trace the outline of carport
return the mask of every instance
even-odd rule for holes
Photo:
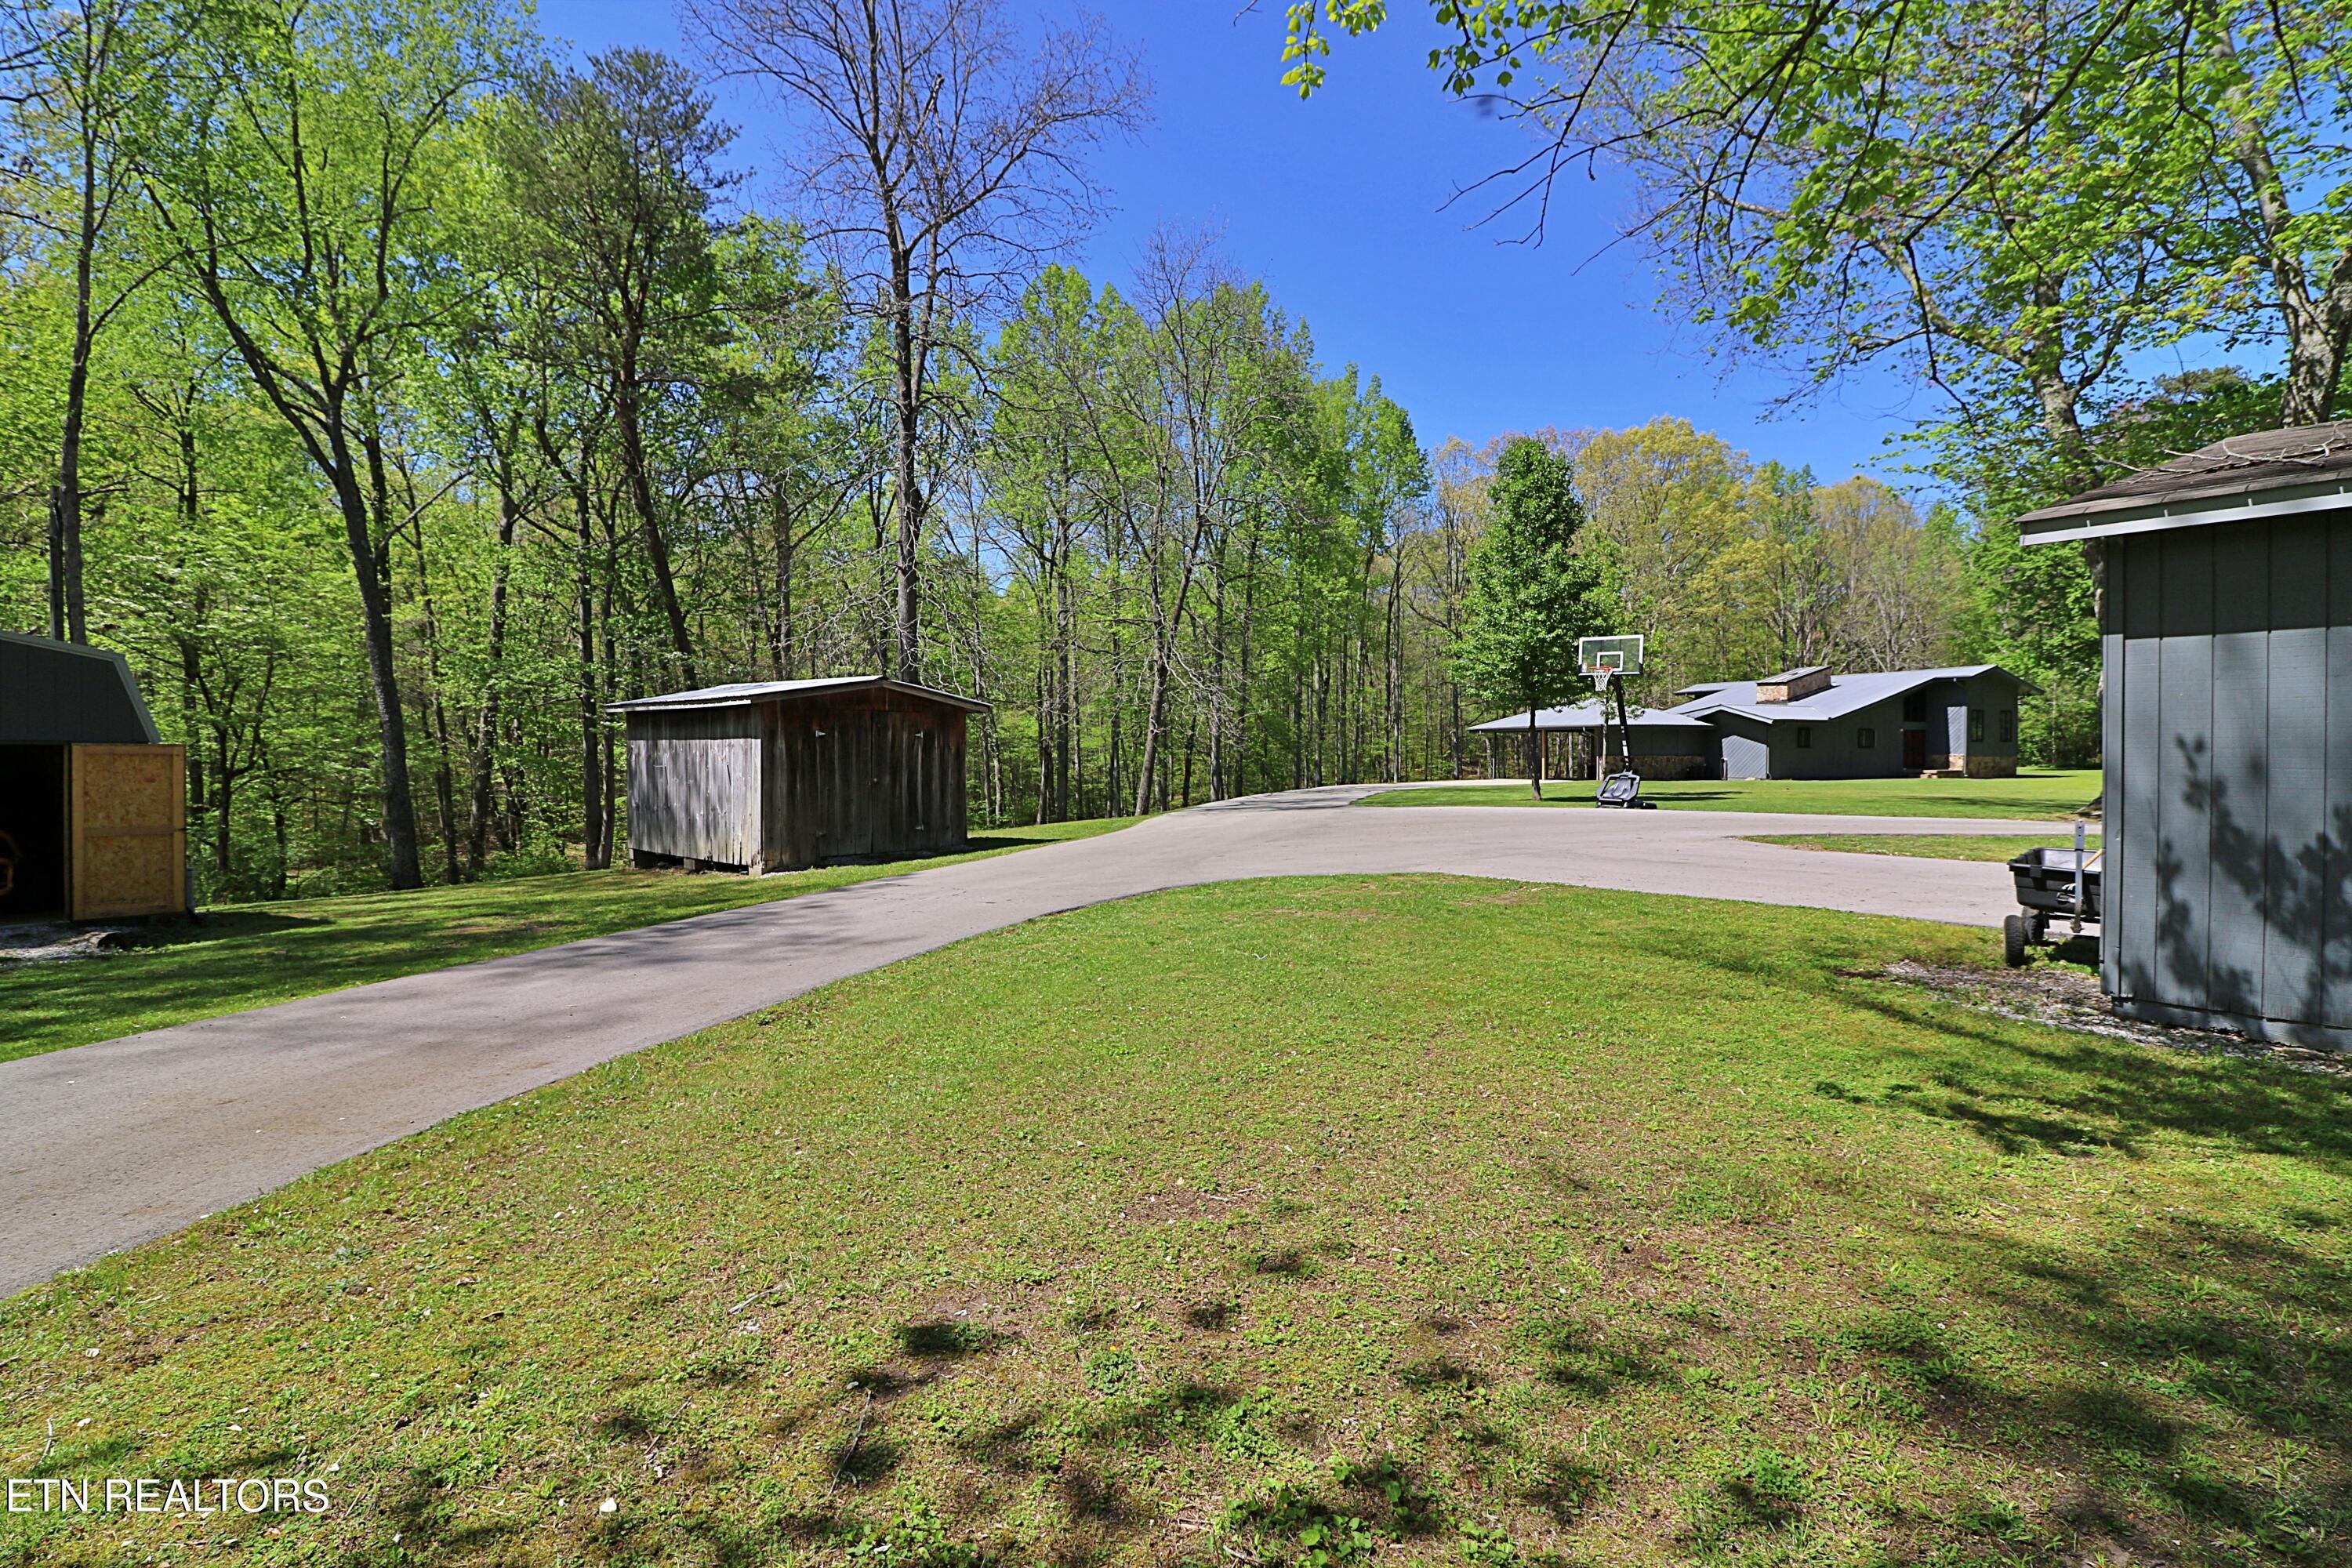
[[[1716,776],[1715,731],[1709,724],[1666,710],[1644,709],[1632,711],[1627,728],[1631,769],[1647,780],[1682,780]],[[1547,751],[1547,777],[1590,779],[1595,777],[1601,731],[1605,721],[1613,734],[1609,745],[1612,755],[1626,738],[1616,734],[1617,718],[1595,700],[1580,703],[1536,710],[1534,729]],[[1471,726],[1471,732],[1487,737],[1491,773],[1495,743],[1516,736],[1524,741],[1530,727],[1527,711]],[[1567,755],[1561,760],[1554,749],[1563,744]]]

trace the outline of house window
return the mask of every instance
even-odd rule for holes
[[[1801,749],[1810,749],[1812,744],[1812,730],[1811,726],[1798,726],[1795,731],[1795,746]]]
[[[2000,710],[1999,729],[2000,740],[2005,743],[2014,743],[2017,738],[2017,712],[2013,710]]]
[[[1875,740],[1874,729],[1868,727],[1859,727],[1856,731],[1856,745],[1858,749],[1871,749],[1874,747]]]
[[[1982,742],[1986,737],[1985,713],[1983,710],[1971,708],[1969,711],[1968,729],[1968,739],[1972,742]]]
[[[1926,694],[1922,691],[1912,691],[1904,698],[1903,717],[1906,722],[1924,722],[1926,718]]]

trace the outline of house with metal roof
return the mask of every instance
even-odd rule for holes
[[[2232,437],[2018,519],[2027,545],[2095,543],[2102,587],[2104,830],[2102,980],[2117,1011],[2137,1018],[2239,1028],[2262,1037],[2352,1047],[2352,422]]]
[[[2014,775],[2017,764],[2018,701],[2028,684],[1997,665],[1980,664],[1912,670],[1834,673],[1826,666],[1801,667],[1750,681],[1710,682],[1677,692],[1687,699],[1671,711],[1709,724],[1717,733],[1719,778],[1852,778],[1948,773],[1981,777]]]
[[[1680,689],[1675,707],[1633,711],[1631,727],[1633,769],[1648,778],[1811,779],[1913,775],[1946,772],[1981,777],[2012,775],[2017,766],[2018,700],[2027,683],[1995,664],[1841,675],[1823,666],[1801,667],[1748,681],[1706,682]],[[1601,703],[1591,701],[1536,711],[1534,728],[1539,735],[1564,733],[1579,738],[1566,776],[1591,776],[1592,740],[1603,719]],[[1529,730],[1529,715],[1523,712],[1471,727],[1474,732],[1503,738]]]
[[[613,703],[627,725],[627,836],[633,865],[763,872],[851,859],[935,853],[962,847],[966,838],[966,721],[989,704],[931,688],[876,676],[730,684]]]

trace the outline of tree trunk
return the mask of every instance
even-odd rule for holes
[[[643,441],[634,364],[626,364],[615,379],[614,407],[619,433],[625,487],[640,528],[660,605],[684,683],[689,689],[699,685],[689,632],[677,595],[666,538],[659,520]]]
[[[334,470],[330,475],[344,525],[345,541],[362,608],[364,652],[378,722],[381,760],[380,819],[386,844],[389,885],[397,891],[423,887],[415,816],[409,776],[404,718],[392,631],[389,541],[380,549],[373,539],[370,507],[361,486],[338,408],[326,422]]]
[[[81,134],[81,159],[74,268],[75,308],[57,478],[49,509],[49,588],[51,637],[78,643],[88,641],[82,571],[83,494],[79,463],[86,416],[89,372],[95,335],[92,311],[94,254],[99,226],[96,132],[85,120]]]
[[[1541,803],[1544,773],[1544,761],[1537,722],[1538,701],[1534,694],[1529,693],[1528,734],[1531,790],[1535,802]]]
[[[471,875],[480,876],[485,858],[493,802],[492,774],[494,741],[500,712],[500,681],[507,618],[509,559],[520,512],[509,484],[501,483],[497,558],[492,581],[486,651],[487,676],[470,749],[469,767],[471,790],[467,843]]]
[[[921,680],[918,563],[926,502],[918,474],[922,366],[914,335],[910,260],[902,247],[893,245],[890,263],[894,414],[894,488],[897,495],[896,576],[893,613],[893,668],[896,679],[911,683]]]

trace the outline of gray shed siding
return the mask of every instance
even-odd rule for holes
[[[750,867],[760,860],[763,754],[759,710],[748,706],[648,711],[630,717],[628,741],[628,841],[633,850],[736,867]]]
[[[2119,536],[2106,542],[2104,648],[2107,687],[2104,722],[2108,852],[2103,890],[2109,916],[2102,959],[2104,982],[2123,1010],[2145,1016],[2233,1024],[2271,1037],[2345,1042],[2352,1017],[2352,702],[2331,700],[2352,689],[2352,511]]]
[[[832,861],[931,853],[961,848],[967,842],[965,752],[968,710],[964,706],[906,691],[862,686],[850,689],[758,696],[699,706],[628,709],[629,842],[632,859],[641,866],[680,860],[758,872],[799,868]]]

